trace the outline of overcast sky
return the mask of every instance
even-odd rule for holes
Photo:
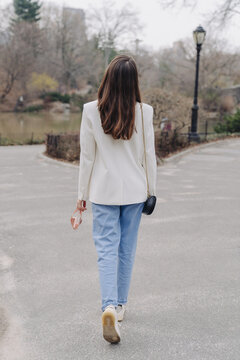
[[[186,8],[181,10],[177,9],[171,9],[163,10],[159,4],[159,0],[131,0],[130,2],[136,10],[138,10],[141,23],[145,25],[142,35],[138,37],[142,40],[142,45],[146,45],[150,48],[156,50],[161,47],[167,46],[171,46],[173,42],[179,39],[184,39],[188,37],[192,40],[192,31],[200,24],[204,27],[207,32],[207,35],[212,32],[206,24],[205,20],[207,14],[218,6],[223,1],[219,0],[199,0],[200,5],[193,9]],[[228,40],[228,49],[240,48],[240,27],[238,24],[240,17],[240,15],[238,16],[221,32],[219,36]],[[91,4],[98,7],[101,1],[97,0],[51,0],[52,3],[72,7],[85,9]],[[12,2],[12,0],[0,0],[1,6],[6,5]],[[116,0],[116,6],[120,7],[125,1]],[[42,0],[43,3],[51,2],[46,0]]]

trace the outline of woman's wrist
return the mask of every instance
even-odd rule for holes
[[[83,211],[86,210],[86,200],[78,199],[77,202],[77,207],[78,209]]]

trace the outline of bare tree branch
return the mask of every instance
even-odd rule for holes
[[[213,23],[213,22],[219,26],[221,26],[226,25],[227,21],[231,19],[234,15],[240,15],[240,0],[224,0],[217,4],[216,9],[209,15],[211,16],[207,16],[208,20],[207,22],[209,23]],[[159,0],[159,4],[164,8],[174,8],[181,7],[179,8],[185,7],[189,7],[193,9],[198,5],[200,5],[200,0]]]
[[[115,2],[111,0],[106,0],[101,2],[101,7],[97,9],[96,7],[90,10],[87,15],[88,22],[93,34],[96,34],[99,40],[99,46],[103,49],[105,56],[105,66],[107,66],[111,49],[114,49],[122,43],[123,39],[127,36],[130,42],[132,38],[136,38],[136,34],[139,33],[142,27],[140,26],[139,21],[136,10],[132,8],[131,4],[125,3],[119,10],[115,6]]]

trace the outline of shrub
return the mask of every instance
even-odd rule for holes
[[[83,104],[88,101],[86,101],[86,97],[75,94],[74,93],[71,97],[71,103],[75,106],[79,107],[79,108],[82,112],[83,108]]]
[[[226,115],[224,116],[224,120],[222,123],[218,123],[218,124],[214,126],[214,130],[218,133],[229,132],[231,133],[240,132],[240,109],[237,109],[236,113],[232,115]]]
[[[27,107],[22,111],[25,112],[37,112],[44,109],[44,106],[42,105],[32,105]]]
[[[178,130],[185,129],[190,125],[191,120],[191,116],[192,98],[188,98],[180,94],[173,92],[167,91],[163,89],[159,88],[152,88],[143,92],[143,101],[153,106],[154,110],[154,124],[156,128],[160,127],[160,124],[163,118],[168,118],[168,120],[172,122],[173,128],[177,128]],[[204,110],[200,105],[198,116],[200,122],[204,122],[206,115]]]
[[[30,82],[28,84],[29,87],[39,92],[52,91],[56,90],[58,87],[58,82],[47,74],[45,73],[39,74],[34,72],[32,74]]]
[[[62,94],[58,92],[46,92],[48,93],[44,93],[40,98],[44,99],[46,102],[50,102],[59,101],[63,103],[70,103],[70,100],[71,98],[69,94]]]
[[[79,137],[79,133],[73,134],[64,133],[66,134],[61,133],[59,134],[46,134],[46,153],[51,156],[57,158],[64,159],[68,161],[74,161],[79,159],[80,148]]]
[[[173,130],[164,132],[159,130],[155,131],[155,148],[157,156],[161,158],[165,157],[169,154],[187,147],[189,143],[188,137],[184,135],[184,136],[179,133],[176,129]]]
[[[83,109],[83,104],[87,102],[93,101],[93,100],[97,99],[97,93],[92,92],[88,92],[90,93],[84,95],[74,94],[71,95],[71,103],[73,106],[77,106],[82,112]]]

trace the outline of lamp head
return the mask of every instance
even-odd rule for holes
[[[196,44],[197,45],[202,45],[205,39],[206,33],[206,32],[200,24],[193,32],[193,37]]]

